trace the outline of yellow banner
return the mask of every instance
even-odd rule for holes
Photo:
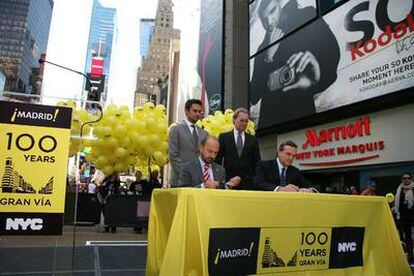
[[[278,193],[265,192],[215,190],[184,188],[183,189],[157,190],[153,193],[148,238],[147,275],[249,275],[254,274],[303,275],[411,275],[388,205],[384,198],[319,194]]]
[[[65,195],[71,116],[71,108],[0,101],[0,171],[1,179],[0,202],[0,234],[21,234],[23,230],[37,229],[37,234],[57,232],[50,229],[61,229],[61,227],[48,228],[48,221],[54,219],[52,214],[56,214],[57,223],[61,223],[64,210]]]

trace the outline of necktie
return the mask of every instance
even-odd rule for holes
[[[243,150],[243,143],[241,133],[242,132],[238,132],[237,140],[236,145],[238,156],[241,157]]]
[[[193,128],[192,134],[192,138],[194,142],[194,143],[197,147],[198,143],[198,137],[196,129],[196,125],[194,124],[190,126]]]
[[[209,168],[210,166],[209,164],[205,164],[204,167],[203,177],[204,183],[205,183],[210,180]]]
[[[280,178],[280,185],[283,186],[287,184],[286,181],[286,167],[282,167]]]

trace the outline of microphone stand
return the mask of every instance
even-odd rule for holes
[[[75,200],[74,221],[73,226],[72,249],[72,270],[74,269],[75,259],[75,251],[76,241],[75,243],[76,235],[77,216],[78,212],[78,185],[76,185],[75,196]],[[85,74],[81,72],[43,59],[39,59],[39,64],[47,63],[55,66],[72,72],[83,76],[87,81],[89,85],[89,92],[91,97],[94,96],[94,89],[91,82],[90,78]],[[91,108],[92,110],[96,108],[99,112],[99,116],[96,120],[88,122],[83,123],[81,126],[80,139],[84,138],[83,137],[83,131],[85,125],[94,123],[99,121],[103,118],[103,113],[102,108],[100,104],[92,103]],[[83,108],[83,100],[84,102],[83,91],[85,90],[82,90],[81,101],[81,105]],[[86,102],[85,110],[88,105]],[[78,156],[75,157],[79,160]]]

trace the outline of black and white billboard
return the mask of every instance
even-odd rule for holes
[[[308,22],[317,16],[316,4],[316,0],[289,0],[285,1],[265,0],[257,0],[249,5],[249,19],[250,39],[249,47],[251,56],[279,40],[289,33]]]
[[[223,0],[202,0],[201,3],[200,26],[199,48],[198,63],[198,70],[201,81],[201,99],[203,103],[204,112],[209,113],[214,113],[214,111],[221,110],[222,106],[223,90],[223,73],[222,69],[223,59]]]
[[[412,0],[353,0],[345,3],[324,16],[317,19],[284,38],[269,48],[250,59],[250,82],[249,93],[251,116],[258,121],[259,130],[315,114],[406,89],[414,85],[414,17],[413,13],[414,5]],[[283,14],[283,9],[274,9],[273,17]]]

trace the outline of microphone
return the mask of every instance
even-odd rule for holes
[[[40,65],[41,64],[47,63],[55,66],[72,72],[83,76],[85,78],[89,85],[89,89],[88,98],[96,99],[96,97],[92,83],[89,77],[85,74],[79,71],[77,71],[73,69],[48,61],[44,59],[40,58],[38,61]]]

